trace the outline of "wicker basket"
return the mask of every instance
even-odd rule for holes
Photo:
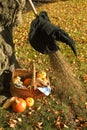
[[[34,87],[26,88],[28,87],[24,88],[20,88],[15,85],[13,81],[14,78],[18,76],[19,76],[23,79],[24,77],[24,79],[30,77],[28,78],[32,78],[33,75],[31,71],[30,70],[22,69],[16,69],[13,73],[11,85],[10,90],[12,96],[15,96],[23,98],[31,97],[35,99],[39,98],[43,98],[41,97],[46,96],[44,94],[37,89],[37,86],[36,89]]]

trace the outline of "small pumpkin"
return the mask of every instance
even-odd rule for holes
[[[32,107],[33,106],[35,101],[34,100],[32,97],[28,97],[24,100],[26,101],[26,105],[29,107]]]
[[[14,112],[22,112],[26,110],[26,104],[25,100],[21,98],[17,98],[12,104],[12,108]]]
[[[26,78],[23,83],[23,85],[27,87],[30,83],[31,82],[31,78]]]

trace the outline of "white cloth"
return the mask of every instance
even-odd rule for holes
[[[38,90],[47,96],[51,93],[51,87],[49,86],[45,86],[47,87],[42,88],[44,87],[38,87]]]

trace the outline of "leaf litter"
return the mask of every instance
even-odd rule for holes
[[[77,61],[73,58],[75,57],[73,55],[71,59],[67,57],[71,57],[72,54],[68,53],[70,52],[69,47],[65,48],[65,45],[60,45],[61,47],[61,51],[66,58],[68,59],[72,66],[74,71],[77,73],[78,77],[81,81],[87,92],[87,68],[85,65],[87,62],[87,45],[84,43],[87,43],[86,34],[87,36],[87,23],[86,25],[87,20],[86,16],[87,12],[87,2],[86,0],[82,1],[82,0],[78,1],[78,2],[74,0],[75,1],[59,1],[54,3],[42,4],[41,6],[37,7],[38,12],[39,12],[43,10],[47,11],[52,22],[57,25],[60,26],[70,33],[71,36],[75,39],[78,52],[78,56],[80,64],[78,67]],[[30,128],[30,130],[45,130],[48,128],[54,130],[60,130],[65,128],[68,129],[73,129],[73,126],[70,126],[70,122],[66,120],[66,115],[68,112],[68,107],[63,105],[58,99],[55,95],[54,89],[52,89],[52,94],[48,97],[43,99],[36,102],[34,107],[32,108],[27,109],[24,113],[20,114],[19,113],[15,114],[10,109],[9,111],[0,109],[0,122],[1,120],[0,126],[0,130],[8,129],[13,128],[20,129],[18,128],[25,129]],[[28,33],[31,21],[34,19],[34,15],[32,11],[30,11],[23,15],[24,20],[23,24],[14,29],[14,39],[16,55],[19,62],[22,67],[27,68],[29,67],[29,63],[33,58],[36,62],[38,68],[43,69],[43,68],[47,71],[49,72],[50,79],[52,80],[53,88],[55,88],[54,84],[55,85],[54,81],[55,77],[52,76],[52,72],[49,64],[49,60],[47,56],[44,56],[35,51],[28,43],[27,36],[28,38]],[[74,119],[76,124],[76,130],[80,130],[85,129],[87,128],[87,121],[84,121],[83,117],[79,116]],[[87,109],[87,101],[85,104],[85,109]],[[4,112],[7,113],[5,118]],[[2,103],[0,100],[0,104]],[[64,50],[67,49],[67,51]],[[7,118],[6,119],[6,120],[3,119]],[[23,124],[27,123],[26,124],[26,125]]]

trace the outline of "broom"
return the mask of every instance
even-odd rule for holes
[[[67,63],[66,59],[65,59],[59,50],[52,53],[49,53],[48,55],[50,59],[51,66],[52,66],[55,77],[57,79],[56,82],[57,83],[56,87],[58,94],[58,95],[61,99],[66,100],[68,98],[73,96],[73,93],[76,93],[76,90],[78,94],[82,89],[80,83],[76,80],[73,73],[69,63]],[[29,0],[29,2],[31,6],[36,17],[38,17],[39,16],[34,6],[34,5],[31,0]],[[76,55],[76,52],[73,48],[75,47],[70,46],[72,49],[75,55]],[[43,46],[42,44],[41,46]],[[43,43],[43,40],[42,41]]]
[[[86,116],[86,110],[83,109],[85,108],[84,104],[85,106],[86,98],[86,94],[83,89],[80,83],[76,78],[76,77],[73,73],[69,63],[68,64],[66,60],[63,56],[59,50],[56,51],[52,53],[49,53],[48,55],[50,59],[50,61],[54,74],[56,81],[56,85],[55,83],[56,88],[56,92],[60,100],[60,101],[64,102],[70,106],[73,111],[73,112],[76,116],[83,113],[84,110],[84,116],[85,114]],[[40,17],[39,16],[31,0],[29,0],[29,2],[33,10],[36,17]],[[70,46],[76,56],[76,51],[74,50],[75,48],[74,46]],[[70,120],[72,121],[73,116],[69,117],[71,118],[67,117],[70,122]],[[42,43],[44,43],[43,41],[42,39]],[[83,117],[85,118],[85,116]]]

